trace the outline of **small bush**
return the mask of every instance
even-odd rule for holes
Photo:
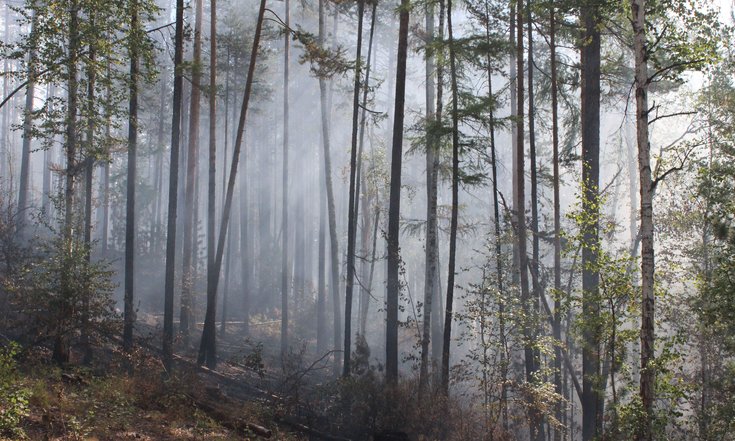
[[[29,407],[29,391],[20,383],[18,374],[16,368],[16,362],[14,358],[18,351],[18,346],[14,342],[8,345],[0,348],[0,434],[19,438],[25,436],[20,425],[24,417],[28,415]]]

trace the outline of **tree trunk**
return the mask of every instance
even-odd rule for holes
[[[560,206],[560,188],[558,110],[558,86],[555,33],[556,35],[556,27],[555,6],[553,2],[550,6],[549,41],[550,53],[552,116],[553,186],[553,196],[554,250],[554,316],[553,337],[555,341],[554,354],[554,378],[555,390],[557,394],[562,395],[562,374],[561,333],[561,243]],[[555,405],[555,416],[558,421],[562,421],[562,403],[558,401]],[[563,430],[559,428],[554,428],[554,441],[561,441]]]
[[[289,286],[289,260],[288,255],[289,241],[288,218],[288,155],[289,133],[289,90],[290,32],[285,32],[284,37],[284,61],[283,94],[283,141],[282,196],[281,241],[282,246],[281,275],[281,360],[285,369],[285,360],[288,350],[288,308]],[[285,27],[290,29],[290,0],[285,0]]]
[[[399,237],[400,215],[401,173],[403,146],[403,132],[406,80],[409,15],[409,0],[401,0],[399,20],[399,30],[397,54],[395,98],[392,145],[388,226],[387,299],[386,352],[386,379],[389,384],[396,385],[398,378],[398,304],[400,288],[399,276],[400,258]]]
[[[33,122],[33,118],[32,114],[34,105],[36,76],[36,52],[35,43],[32,44],[28,59],[28,75],[26,91],[23,126],[23,137],[21,157],[20,180],[18,202],[18,206],[17,231],[22,239],[25,233],[23,230],[26,224],[29,207],[30,167],[30,160]],[[34,37],[37,20],[35,10],[35,1],[31,1],[31,7],[33,16],[31,24],[31,38]]]
[[[600,120],[600,39],[598,11],[595,6],[585,5],[580,11],[583,28],[583,44],[581,48],[582,79],[581,96],[582,156],[582,178],[583,192],[582,209],[587,219],[583,226],[582,269],[583,296],[582,300],[583,318],[588,321],[583,328],[583,363],[582,432],[584,441],[591,440],[601,435],[602,400],[605,392],[601,390],[600,371],[600,334],[599,325],[596,321],[599,314],[599,272],[597,265],[599,238],[599,142]]]
[[[532,284],[533,294],[530,299],[530,309],[531,315],[526,318],[532,320],[532,339],[530,343],[533,345],[533,371],[538,372],[540,368],[541,355],[537,345],[541,326],[539,312],[539,303],[541,296],[546,294],[542,293],[539,277],[539,261],[540,247],[538,233],[538,195],[535,130],[534,75],[533,28],[531,0],[527,0],[526,4],[527,16],[528,60],[528,101],[529,153],[531,177],[531,222],[532,244],[532,258],[530,270],[532,278]],[[531,419],[531,429],[532,439],[541,441],[545,438],[543,420],[541,413],[535,407],[531,407],[532,412]],[[538,383],[539,379],[534,376],[534,383]]]
[[[184,210],[183,253],[183,267],[179,330],[186,346],[188,344],[194,323],[192,307],[192,292],[195,281],[194,261],[197,257],[193,251],[195,247],[197,226],[196,218],[199,207],[195,200],[195,194],[197,190],[199,154],[199,137],[201,90],[202,82],[201,49],[202,44],[201,39],[203,7],[203,0],[195,0],[195,21],[191,84],[191,96],[189,116],[189,133],[188,137],[187,170]]]
[[[447,20],[449,44],[452,103],[451,117],[452,121],[452,196],[448,272],[445,311],[442,356],[442,393],[447,397],[449,392],[449,378],[451,334],[453,315],[453,305],[458,221],[459,165],[459,138],[458,101],[459,97],[452,20],[452,0],[447,0]]]
[[[133,0],[131,4],[131,33],[134,35],[129,47],[130,65],[128,136],[128,159],[126,213],[125,278],[124,323],[123,341],[126,351],[131,350],[133,345],[133,326],[135,319],[134,302],[134,261],[136,252],[135,245],[135,197],[138,107],[138,94],[137,85],[139,68],[138,53],[139,26],[137,4],[137,0]]]
[[[362,61],[362,39],[365,1],[358,0],[358,21],[355,77],[353,91],[353,108],[350,165],[350,174],[348,212],[348,221],[347,269],[345,307],[345,318],[343,377],[348,377],[350,373],[351,345],[351,335],[353,288],[355,269],[355,251],[357,220],[357,203],[359,199],[356,194],[357,159],[360,106],[359,105],[361,65]]]
[[[650,162],[650,151],[648,127],[648,88],[649,82],[647,61],[648,57],[645,27],[646,0],[631,0],[631,10],[633,18],[635,63],[636,107],[638,158],[640,181],[641,251],[641,309],[642,313],[640,337],[641,353],[640,395],[644,414],[642,418],[638,440],[649,441],[653,439],[652,426],[654,395],[655,373],[653,364],[655,356],[654,347],[655,340],[654,319],[654,268],[653,207],[653,186]]]
[[[210,0],[210,63],[209,86],[209,146],[207,229],[207,296],[204,329],[200,346],[198,360],[199,365],[206,362],[208,367],[214,369],[216,365],[216,349],[215,345],[216,325],[216,309],[217,287],[219,281],[221,260],[225,241],[223,240],[215,250],[216,196],[216,81],[217,74],[216,69],[217,65],[216,42],[216,0]],[[215,253],[219,255],[219,261],[215,268]]]
[[[419,401],[423,398],[428,384],[429,368],[429,346],[431,338],[432,304],[434,293],[437,268],[437,255],[438,251],[437,238],[437,184],[438,166],[437,143],[433,134],[440,122],[436,120],[435,83],[434,79],[435,63],[433,49],[427,44],[425,66],[426,93],[425,97],[426,113],[425,117],[426,133],[426,169],[427,213],[425,259],[424,302],[424,312],[421,345],[421,356],[419,378]],[[427,43],[433,44],[435,28],[433,2],[425,4],[425,30],[428,41]]]
[[[247,167],[240,176],[240,238],[241,287],[243,296],[243,334],[249,337],[250,329],[250,313],[251,295],[252,277],[251,252],[252,244],[250,240],[248,223],[249,198],[247,182]],[[246,166],[247,162],[244,161]]]
[[[173,325],[174,285],[176,248],[176,228],[178,185],[179,149],[182,101],[182,93],[183,79],[181,71],[183,60],[183,20],[184,4],[183,0],[176,0],[175,50],[174,55],[174,83],[173,98],[169,187],[167,223],[166,266],[165,272],[163,350],[164,366],[169,375],[172,373],[173,363]]]
[[[322,137],[324,157],[324,164],[325,184],[327,196],[327,211],[330,235],[331,267],[331,284],[330,289],[333,295],[333,347],[336,351],[340,346],[340,336],[341,322],[339,300],[339,286],[338,243],[335,208],[332,181],[329,128],[329,106],[327,98],[327,84],[325,78],[319,78],[322,127]],[[319,39],[320,45],[324,48],[326,36],[324,6],[320,5]],[[334,373],[338,375],[340,363],[339,353],[336,353],[334,359]]]
[[[358,314],[358,333],[365,337],[367,316],[370,300],[372,284],[370,280],[367,256],[371,248],[369,244],[370,236],[370,217],[371,199],[367,182],[362,166],[364,154],[365,134],[367,119],[367,112],[368,96],[372,64],[374,33],[375,28],[377,3],[373,3],[372,6],[365,80],[362,86],[362,105],[363,109],[361,113],[357,167],[355,198],[355,219],[358,219],[359,207],[359,198],[362,193],[363,204],[362,219],[363,227],[361,233],[361,256],[362,254],[360,277],[360,300]]]
[[[507,388],[506,384],[508,371],[507,343],[505,333],[505,292],[503,280],[503,271],[501,241],[501,232],[499,198],[499,192],[497,178],[497,152],[495,136],[495,107],[491,105],[489,115],[489,129],[492,178],[493,208],[496,274],[499,297],[498,302],[498,309],[499,337],[501,346],[500,355],[500,365],[501,375],[499,412],[503,426],[506,431],[507,417]],[[486,58],[488,82],[488,96],[492,101],[494,98],[492,82],[493,71],[491,57],[489,53]],[[485,1],[485,13],[488,20],[485,27],[487,43],[491,45],[490,22],[491,13],[489,1]]]
[[[67,106],[65,126],[66,136],[66,166],[65,175],[66,183],[64,195],[64,214],[63,239],[67,259],[70,263],[73,258],[75,238],[73,234],[75,219],[74,213],[75,183],[77,165],[78,143],[77,123],[78,101],[78,67],[80,47],[79,14],[79,5],[78,0],[71,0],[69,6],[69,23],[68,27],[69,37],[68,57],[66,62],[67,80]],[[59,323],[56,331],[54,347],[52,358],[56,363],[65,363],[69,361],[70,352],[67,333],[63,323]],[[67,316],[73,306],[68,303],[72,296],[69,275],[65,270],[61,275],[61,316]]]
[[[84,169],[85,173],[85,198],[84,221],[84,252],[87,265],[91,264],[92,203],[94,160],[93,152],[94,144],[95,120],[92,116],[95,111],[95,93],[96,77],[94,64],[96,56],[94,45],[90,44],[88,55],[90,62],[87,74],[87,113],[89,121],[87,126]],[[92,360],[92,354],[89,331],[89,301],[93,293],[89,285],[90,280],[85,280],[85,290],[82,308],[82,323],[80,333],[81,344],[84,352],[83,363],[88,365]],[[90,23],[95,24],[93,16]]]
[[[441,383],[441,356],[443,340],[443,299],[440,281],[440,264],[438,228],[438,218],[434,230],[434,255],[435,265],[434,278],[432,283],[433,287],[432,312],[433,318],[431,324],[431,346],[432,367],[434,370],[434,376],[437,384]],[[443,127],[442,117],[443,111],[443,100],[444,66],[442,62],[438,62],[436,66],[436,113],[435,120],[440,127]],[[438,41],[444,41],[445,13],[445,0],[439,0],[439,18],[438,33],[437,37]],[[435,192],[438,196],[438,183],[439,155],[435,154],[434,162],[435,170],[437,177],[436,181]],[[437,57],[438,60],[444,60],[443,48],[439,47],[440,52]]]
[[[222,261],[227,229],[229,221],[242,141],[252,87],[258,48],[260,41],[266,0],[261,0],[248,70],[243,99],[238,125],[236,140],[234,146],[228,181],[227,190],[216,248],[216,254],[212,262],[213,270],[208,275],[208,301],[204,327],[198,357],[198,364],[204,363],[213,370],[216,366],[217,361],[216,354],[216,328],[215,324],[216,300],[216,293]]]

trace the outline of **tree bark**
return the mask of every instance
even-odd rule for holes
[[[199,365],[205,363],[209,368],[214,369],[217,363],[216,348],[216,325],[215,321],[216,303],[216,294],[230,214],[241,149],[245,123],[251,95],[257,55],[261,34],[266,0],[261,0],[248,70],[243,99],[238,125],[236,140],[234,146],[228,181],[227,190],[216,248],[216,254],[213,260],[213,269],[208,276],[208,302],[203,333],[199,350],[198,361]]]
[[[585,323],[583,327],[583,362],[582,433],[584,441],[595,439],[601,435],[603,392],[600,379],[600,332],[598,320],[599,312],[599,271],[597,267],[599,240],[599,144],[600,118],[600,46],[599,11],[595,5],[585,4],[580,10],[580,20],[583,26],[583,43],[580,49],[582,69],[581,100],[582,150],[582,182],[583,188],[582,209],[586,219],[582,227],[583,243],[582,251],[583,285],[582,306]]]
[[[449,44],[452,109],[451,113],[452,123],[452,197],[448,271],[442,354],[442,393],[448,397],[449,389],[449,378],[451,334],[453,315],[453,305],[457,240],[459,192],[459,153],[458,86],[452,20],[452,0],[447,0],[447,20]]]
[[[203,0],[195,0],[195,20],[191,83],[191,97],[190,102],[188,135],[187,170],[184,209],[183,256],[182,291],[180,309],[180,320],[179,331],[185,344],[188,345],[194,321],[192,307],[192,292],[196,277],[194,268],[196,257],[194,253],[196,238],[198,206],[195,195],[197,191],[199,152],[199,134],[201,102],[202,71],[201,60],[201,41],[203,6]]]
[[[435,248],[435,268],[433,286],[432,313],[433,317],[431,325],[431,346],[432,367],[434,370],[435,384],[440,384],[441,380],[441,356],[443,341],[443,298],[440,280],[440,262],[438,228],[438,218],[434,236]],[[442,62],[437,62],[436,67],[436,112],[435,121],[442,127],[444,79],[444,66]],[[443,42],[444,38],[445,16],[445,0],[439,0],[439,9],[438,40]],[[438,181],[439,155],[435,153],[434,163],[437,175],[436,186],[438,196]],[[440,52],[437,56],[438,61],[444,60],[443,48],[439,47]]]
[[[638,149],[638,164],[640,179],[641,255],[641,329],[640,333],[641,355],[640,396],[644,412],[638,437],[639,441],[649,441],[653,439],[652,427],[655,377],[655,372],[653,364],[655,358],[654,299],[654,256],[653,185],[650,158],[650,149],[648,127],[648,88],[649,82],[647,61],[648,57],[645,24],[646,12],[646,0],[631,0],[631,10],[634,35],[636,103],[636,134]]]
[[[327,211],[330,236],[331,278],[330,289],[333,295],[333,349],[340,348],[340,336],[341,322],[339,300],[339,287],[338,242],[332,176],[330,152],[329,119],[330,108],[327,98],[327,84],[325,78],[319,78],[322,128],[322,136],[324,160],[324,174],[327,197]],[[319,38],[321,47],[325,47],[326,40],[325,17],[324,5],[320,4]],[[335,375],[339,373],[340,357],[336,352],[334,359],[334,371]]]
[[[556,25],[555,6],[552,0],[550,7],[549,37],[551,81],[552,126],[553,198],[554,248],[554,322],[553,337],[555,341],[554,352],[554,381],[556,394],[562,395],[562,386],[561,321],[561,234],[560,211],[560,181],[559,158],[558,101],[558,84],[556,52]],[[555,416],[558,421],[562,421],[562,403],[558,401],[555,405]],[[563,430],[559,428],[554,428],[554,441],[561,441]]]
[[[133,0],[130,7],[131,11],[131,33],[132,40],[129,47],[130,65],[128,134],[128,157],[126,211],[125,279],[124,320],[123,345],[126,351],[130,351],[133,346],[133,327],[135,319],[134,303],[134,263],[136,251],[135,234],[135,224],[136,220],[135,211],[135,183],[137,178],[136,167],[137,143],[138,109],[138,78],[139,68],[138,51],[139,25],[137,0]]]
[[[289,240],[288,217],[288,166],[289,122],[289,71],[291,34],[287,31],[284,35],[284,60],[283,93],[283,142],[282,195],[281,240],[282,244],[281,287],[281,360],[285,368],[285,360],[288,350],[288,321],[289,273],[289,261],[288,254]],[[290,28],[290,0],[285,0],[285,21],[286,29]]]
[[[67,106],[65,126],[66,138],[65,142],[66,158],[64,205],[63,244],[65,249],[66,257],[70,263],[73,258],[75,239],[73,234],[75,219],[74,213],[75,185],[77,170],[78,140],[77,124],[78,100],[78,65],[81,42],[79,25],[79,5],[78,0],[71,0],[69,6],[69,23],[68,27],[69,37],[68,56],[66,64],[67,80]],[[62,323],[59,323],[56,331],[54,347],[52,358],[58,364],[69,362],[70,352],[67,333]],[[73,295],[70,285],[69,274],[64,271],[60,276],[62,301],[60,312],[62,316],[67,316],[73,306],[68,303]]]
[[[25,233],[24,230],[27,218],[29,208],[30,171],[30,161],[33,123],[33,111],[35,94],[36,74],[36,53],[35,42],[32,41],[28,59],[28,78],[27,82],[23,126],[23,137],[21,157],[20,180],[18,202],[18,206],[17,231],[22,239]],[[30,33],[33,40],[35,33],[37,20],[35,10],[35,1],[31,1],[31,7],[33,16],[32,20]]]
[[[377,3],[373,3],[372,7],[368,53],[364,85],[363,84],[362,111],[360,124],[359,143],[357,164],[355,212],[358,212],[359,198],[362,193],[362,210],[361,250],[362,259],[361,264],[360,300],[358,314],[358,333],[365,337],[367,317],[371,295],[372,283],[368,267],[372,268],[372,261],[368,265],[368,258],[369,250],[375,248],[370,246],[370,212],[372,198],[362,165],[365,140],[364,138],[367,119],[367,108],[370,76],[372,64],[374,33],[375,28]]]
[[[406,80],[409,15],[409,0],[401,0],[399,18],[399,29],[397,55],[393,131],[392,143],[388,229],[387,299],[386,356],[386,379],[389,384],[396,385],[398,378],[398,303],[400,288],[399,275],[400,259],[399,236],[400,212],[401,173],[403,146],[403,132]]]
[[[437,267],[438,239],[437,224],[437,184],[438,166],[437,143],[433,133],[440,122],[436,120],[435,73],[435,62],[433,50],[429,44],[433,44],[435,30],[433,2],[428,2],[425,7],[425,30],[428,41],[426,52],[425,69],[426,92],[425,96],[426,114],[425,118],[426,132],[426,169],[427,213],[425,259],[424,302],[424,311],[421,345],[421,356],[419,378],[419,400],[424,397],[428,383],[429,369],[429,347],[431,338],[432,302],[434,295]]]
[[[167,227],[166,260],[164,297],[164,315],[163,348],[164,367],[170,376],[173,366],[173,322],[174,288],[176,246],[176,227],[178,186],[179,148],[181,119],[183,78],[181,71],[183,60],[183,20],[184,4],[183,0],[176,0],[175,50],[174,55],[174,80],[171,140],[171,147],[168,202]]]
[[[527,16],[528,66],[528,124],[529,154],[531,177],[531,222],[532,244],[532,258],[530,268],[533,294],[530,299],[529,307],[531,314],[526,319],[532,321],[532,339],[530,343],[534,346],[533,353],[532,368],[535,373],[540,370],[541,355],[537,345],[541,326],[539,312],[539,303],[541,296],[545,295],[542,291],[539,279],[539,262],[540,246],[538,234],[538,188],[535,133],[534,73],[533,34],[533,27],[532,4],[531,0],[527,0],[526,5]],[[544,431],[543,417],[538,409],[531,407],[531,429],[532,439],[541,441],[545,438]],[[534,383],[538,383],[538,379],[534,376]]]
[[[357,158],[360,106],[359,106],[362,47],[362,40],[365,0],[358,0],[358,21],[355,76],[353,91],[353,108],[350,165],[350,174],[348,212],[348,220],[347,269],[345,307],[345,321],[343,365],[343,377],[348,377],[350,373],[351,345],[351,334],[353,289],[355,270],[355,251],[358,207],[357,206],[358,196],[356,192]]]

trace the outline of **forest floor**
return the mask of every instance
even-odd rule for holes
[[[27,402],[15,434],[0,434],[0,440],[224,440],[263,439],[264,434],[278,440],[296,440],[305,438],[284,430],[275,423],[274,410],[267,402],[256,400],[238,400],[226,396],[213,381],[183,359],[179,361],[175,377],[165,378],[158,358],[143,350],[128,356],[112,348],[107,348],[104,354],[86,368],[75,362],[65,367],[39,361],[50,359],[46,349],[24,354],[17,366],[14,381],[23,393],[23,400]]]

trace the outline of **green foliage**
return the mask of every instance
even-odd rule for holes
[[[24,417],[28,415],[29,407],[29,392],[20,382],[20,378],[17,372],[15,357],[19,351],[19,347],[16,343],[13,342],[0,348],[0,435],[12,436],[16,438],[23,438],[24,434],[20,425]]]

